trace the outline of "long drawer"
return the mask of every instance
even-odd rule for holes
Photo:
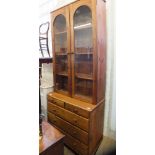
[[[52,103],[64,108],[65,103],[62,101],[48,96],[48,101],[52,102]]]
[[[82,116],[86,118],[89,118],[89,111],[87,111],[76,106],[72,105],[68,103],[65,103],[65,108],[70,111]]]
[[[77,114],[86,118],[89,118],[89,111],[86,110],[79,107],[75,105],[73,105],[67,102],[64,102],[58,99],[48,96],[48,101],[54,104],[64,108],[72,112]]]
[[[75,138],[66,133],[65,131],[61,129],[57,126],[54,126],[59,130],[65,135],[64,142],[67,146],[73,150],[79,155],[88,155],[88,146],[75,139]]]
[[[48,119],[49,121],[57,126],[63,130],[67,133],[79,140],[85,144],[88,145],[88,133],[84,131],[79,128],[74,126],[67,122],[55,115],[50,112],[48,112]]]
[[[88,119],[82,117],[67,110],[65,110],[65,109],[58,106],[49,102],[48,103],[48,111],[49,111],[60,117],[74,125],[88,132],[89,124]]]
[[[66,136],[64,140],[65,144],[75,151],[77,154],[82,155],[88,155],[88,147],[80,142],[81,141],[76,140],[76,139],[69,135],[64,133]]]

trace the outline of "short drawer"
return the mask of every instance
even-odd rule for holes
[[[65,144],[76,152],[77,154],[82,155],[88,155],[88,146],[85,145],[71,136],[67,134],[65,134],[66,136],[64,140]]]
[[[65,109],[66,109],[77,114],[82,116],[86,118],[89,118],[89,111],[87,111],[78,107],[75,106],[68,103],[65,103]]]
[[[61,129],[63,130],[67,133],[79,140],[85,144],[88,144],[88,133],[75,126],[74,126],[66,121],[49,112],[48,113],[48,118],[49,122],[50,122],[57,126]]]
[[[48,97],[48,101],[61,107],[64,107],[64,102],[60,100],[56,99],[52,97]]]
[[[53,113],[58,116],[74,125],[88,132],[88,125],[89,127],[88,119],[84,118],[69,111],[64,109],[65,108],[62,108],[56,105],[49,102],[48,103],[48,111]]]

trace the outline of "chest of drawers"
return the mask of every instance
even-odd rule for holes
[[[96,105],[89,104],[60,94],[54,92],[48,94],[48,121],[56,127],[66,135],[65,140],[64,139],[65,144],[78,154],[81,155],[94,155],[102,138],[103,130],[103,117],[104,101],[101,102]]]

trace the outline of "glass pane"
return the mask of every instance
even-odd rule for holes
[[[55,86],[56,90],[64,91],[64,92],[68,91],[68,78],[64,76],[58,75],[56,75],[56,88]]]
[[[80,6],[76,11],[74,15],[74,34],[75,50],[74,48],[75,54],[75,78],[75,95],[81,96],[85,98],[92,98],[93,86],[93,47],[92,28],[92,16],[90,8],[86,6]]]
[[[54,22],[54,42],[55,52],[59,54],[62,54],[67,52],[67,33],[66,24],[66,20],[64,16],[63,15],[59,15],[58,18],[57,16]]]
[[[66,24],[66,20],[64,16],[62,15],[58,15],[60,16],[57,16],[54,22],[54,41],[55,59],[55,64],[56,80],[56,87],[54,87],[58,90],[64,91],[68,91],[68,64],[67,47],[67,37]]]
[[[92,51],[92,42],[93,44],[92,39],[92,19],[91,10],[86,6],[81,6],[81,7],[77,9],[74,15],[74,33],[75,39],[74,37],[75,41],[75,52],[80,53],[91,53]]]
[[[74,95],[77,95],[85,99],[89,99],[88,100],[92,97],[92,92],[93,82],[90,80],[88,80],[77,78],[75,80],[76,85],[75,90],[76,94]]]
[[[68,72],[68,68],[67,55],[62,55],[60,56],[56,56],[55,60],[56,64],[55,62],[56,66],[56,73],[60,75],[60,74],[64,74],[65,76],[65,73],[67,77]]]
[[[79,54],[75,54],[75,74],[77,75],[81,74],[80,75],[82,74],[91,78],[92,78],[93,72],[92,73],[93,69],[92,71],[93,66],[92,61],[93,63],[93,55],[91,54],[84,54],[86,55]]]

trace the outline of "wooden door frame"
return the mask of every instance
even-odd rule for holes
[[[70,5],[70,19],[71,41],[71,53],[73,53],[71,56],[71,60],[72,74],[72,97],[91,103],[96,104],[96,87],[97,71],[96,66],[97,68],[96,61],[97,54],[96,41],[96,1],[92,0],[81,0],[83,1],[78,1],[73,4]],[[88,6],[90,8],[92,15],[92,26],[93,42],[93,91],[92,101],[84,100],[86,99],[81,99],[81,97],[79,97],[75,96],[74,87],[75,89],[75,79],[74,72],[75,74],[74,61],[74,45],[74,28],[73,30],[74,25],[73,20],[74,22],[74,15],[75,11],[81,6]]]

